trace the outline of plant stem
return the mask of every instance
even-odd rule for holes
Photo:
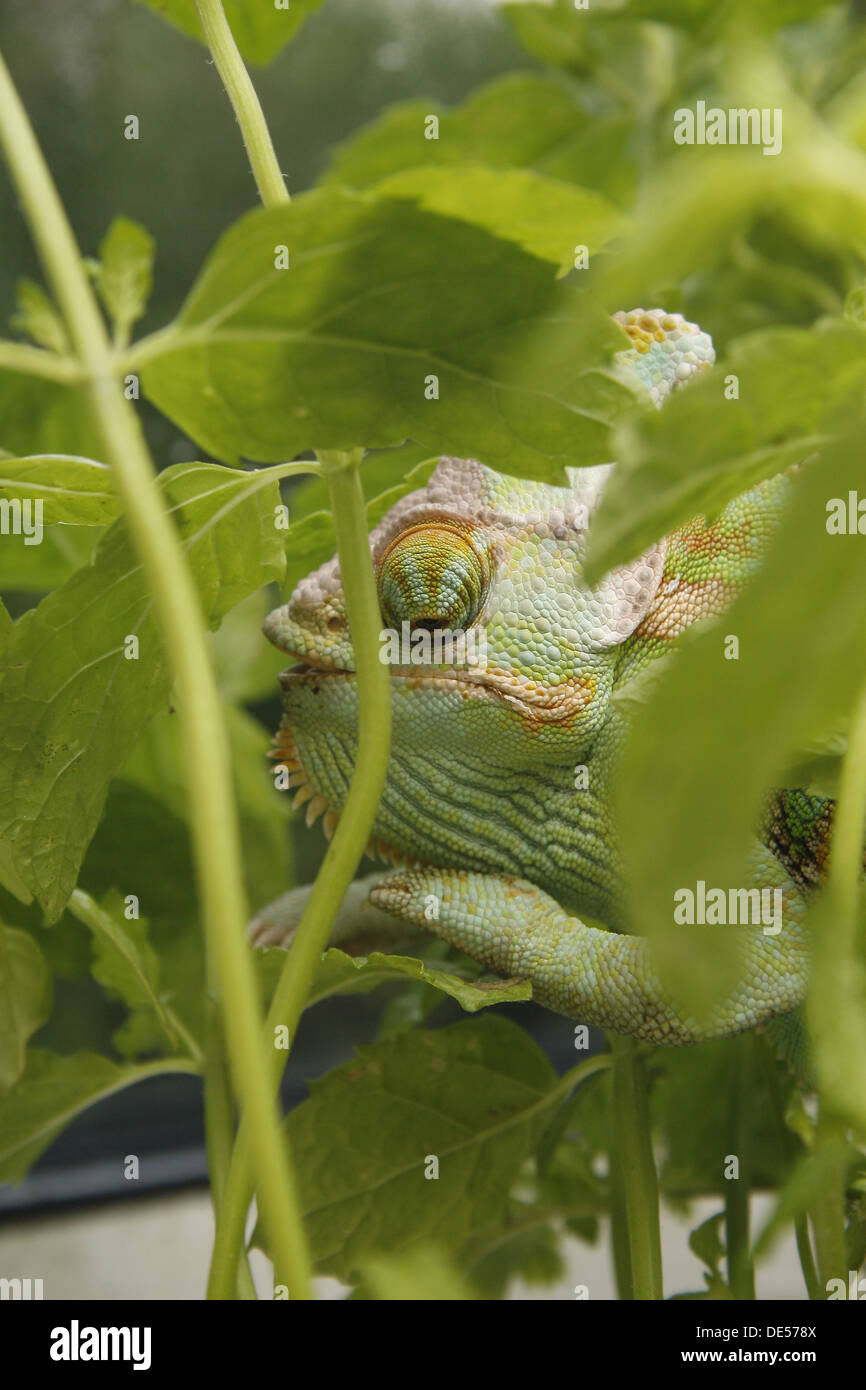
[[[810,1236],[807,1216],[801,1212],[794,1220],[795,1236],[799,1259],[807,1291],[808,1297],[811,1301],[820,1301],[823,1297],[815,1263]]]
[[[815,1045],[815,1062],[823,1110],[831,1109],[866,1131],[866,1029],[863,1025],[862,1001],[866,985],[866,970],[858,940],[864,865],[864,837],[866,833],[866,685],[859,693],[851,715],[847,751],[844,759],[833,820],[826,899],[829,910],[821,917],[821,930],[815,933],[811,983],[806,1013]],[[840,1074],[840,1058],[845,1063]]]
[[[207,43],[237,118],[261,201],[268,208],[289,202],[289,194],[277,160],[265,118],[256,92],[236,44],[220,0],[195,0]]]
[[[613,1108],[616,1154],[620,1165],[621,1183],[625,1206],[631,1267],[631,1298],[640,1301],[663,1299],[663,1291],[657,1177],[651,1143],[646,1072],[635,1042],[631,1039],[608,1034],[613,1058]]]
[[[85,378],[78,361],[31,345],[4,340],[0,340],[0,369],[31,375],[65,384],[80,382]]]
[[[827,1114],[822,1100],[816,1129],[815,1152],[837,1148],[840,1157],[830,1179],[824,1183],[820,1196],[814,1203],[811,1210],[820,1286],[819,1298],[826,1299],[828,1280],[841,1278],[847,1287],[848,1262],[845,1223],[845,1203],[843,1186],[845,1166],[842,1159],[845,1136],[844,1128],[834,1116]]]
[[[772,1048],[765,1037],[754,1035],[752,1039],[764,1068],[774,1121],[782,1143],[787,1150],[793,1164],[803,1151],[803,1147],[786,1123],[776,1059]],[[809,1299],[813,1300],[822,1298],[815,1265],[806,1215],[802,1213],[793,1219],[799,1259]]]
[[[346,803],[304,913],[276,991],[267,1020],[265,1043],[273,1060],[272,1082],[275,1095],[290,1052],[272,1048],[274,1026],[287,1026],[290,1047],[312,983],[313,976],[341,902],[367,844],[386,777],[390,746],[391,714],[389,670],[378,659],[381,618],[368,541],[365,506],[358,468],[363,452],[351,454],[322,454],[319,461],[328,478],[347,613],[355,660],[359,717],[358,751]],[[263,205],[274,208],[290,201],[262,110],[219,0],[196,0],[205,36],[234,109]],[[243,1241],[245,1220],[252,1194],[250,1129],[242,1119],[230,1169],[214,1246],[208,1296],[230,1298]]]
[[[243,936],[246,914],[229,746],[198,599],[177,536],[164,507],[137,417],[112,378],[113,364],[106,329],[84,270],[75,239],[24,109],[4,63],[0,57],[0,141],[47,276],[77,354],[87,374],[91,410],[116,477],[130,536],[149,586],[179,690],[196,869],[210,956],[221,986],[234,1083],[255,1140],[253,1149],[269,1233],[274,1243],[275,1258],[295,1298],[309,1298],[309,1263],[288,1161],[260,1051],[260,1019],[251,960]]]
[[[211,1196],[215,1220],[218,1216],[229,1168],[235,1131],[235,1113],[219,1009],[213,1000],[209,999],[207,1009],[206,1063],[204,1077],[204,1102],[206,1142]],[[246,1256],[239,1263],[238,1297],[244,1301],[256,1299],[256,1291]]]
[[[348,619],[355,661],[359,723],[358,746],[351,784],[334,833],[282,971],[265,1025],[267,1037],[272,1040],[276,1026],[286,1026],[291,1047],[321,954],[326,947],[332,924],[367,844],[387,774],[391,724],[390,673],[379,657],[380,608],[371,561],[363,495],[359,473],[360,451],[354,455],[320,454],[320,462],[328,480]],[[208,1296],[226,1298],[242,1247],[244,1225],[252,1194],[249,1135],[243,1122],[233,1157],[214,1248]],[[271,1048],[273,1088],[276,1092],[290,1051]]]
[[[725,1180],[725,1220],[728,1282],[733,1297],[740,1300],[755,1300],[754,1269],[750,1253],[750,1211],[749,1207],[751,1171],[753,1089],[752,1036],[747,1034],[732,1040],[736,1054],[734,1083],[731,1096],[729,1122],[731,1151],[738,1159],[738,1178]]]

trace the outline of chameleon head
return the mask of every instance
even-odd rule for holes
[[[476,461],[442,457],[427,486],[399,501],[370,535],[383,624],[380,657],[390,665],[394,728],[388,781],[373,833],[382,856],[398,863],[421,860],[468,866],[491,856],[484,840],[500,833],[502,796],[510,798],[519,817],[522,797],[532,799],[533,781],[560,768],[569,781],[602,724],[611,691],[617,648],[642,621],[660,584],[664,543],[589,589],[580,578],[588,524],[608,466],[571,471],[571,486],[560,487],[503,476]],[[329,833],[346,796],[358,740],[356,683],[339,568],[333,559],[299,584],[287,603],[265,621],[266,636],[301,662],[282,674],[284,715],[275,753],[289,768],[299,805],[306,801],[308,824],[323,810]]]
[[[373,833],[379,852],[399,864],[420,860],[455,868],[520,870],[527,838],[539,834],[538,817],[552,786],[571,787],[574,767],[587,756],[605,720],[619,647],[639,626],[656,598],[664,567],[664,541],[590,590],[581,577],[588,525],[611,465],[568,470],[569,485],[560,487],[503,476],[474,460],[444,457],[425,488],[398,501],[369,536],[383,621],[383,658],[390,666],[394,726],[387,782]],[[339,568],[335,558],[299,584],[288,604],[272,613],[264,624],[267,637],[303,663],[282,674],[284,715],[275,755],[287,764],[309,824],[324,810],[326,833],[332,831],[349,786],[357,742],[356,685]],[[618,354],[617,368],[655,405],[713,362],[712,341],[697,326],[659,309],[615,315],[631,344]]]

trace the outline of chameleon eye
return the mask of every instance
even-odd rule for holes
[[[470,626],[480,609],[487,584],[486,565],[466,534],[455,525],[441,522],[419,524],[402,533],[391,543],[379,562],[378,581],[381,608],[386,621],[397,629],[405,620],[417,628],[463,630]]]

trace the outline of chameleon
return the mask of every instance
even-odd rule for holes
[[[369,534],[385,629],[412,633],[462,632],[478,638],[473,664],[391,664],[393,736],[387,779],[368,848],[394,871],[353,884],[332,940],[357,929],[358,906],[366,896],[372,926],[435,933],[499,976],[530,980],[534,1000],[574,1019],[654,1044],[684,1045],[795,1017],[808,983],[809,944],[805,921],[808,890],[824,876],[834,804],[799,789],[773,791],[752,847],[752,885],[781,892],[783,929],[775,935],[744,925],[740,981],[730,996],[699,1022],[665,992],[653,968],[650,944],[627,929],[623,872],[613,807],[616,772],[627,725],[624,703],[615,698],[627,682],[671,650],[692,624],[723,612],[759,565],[793,482],[785,475],[765,481],[731,501],[711,523],[699,516],[590,588],[581,576],[591,522],[613,463],[566,470],[565,486],[503,475],[476,459],[441,457],[427,484],[399,500]],[[310,825],[322,814],[327,835],[333,834],[352,774],[357,738],[357,695],[338,559],[333,559],[305,578],[265,622],[265,635],[298,662],[281,674],[283,714],[274,749]],[[678,314],[638,309],[613,315],[630,340],[614,365],[657,408],[715,361],[711,337]],[[248,932],[253,945],[289,945],[305,894],[297,889],[257,915]]]

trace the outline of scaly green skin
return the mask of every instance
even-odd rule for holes
[[[502,975],[528,977],[539,1002],[588,1023],[654,1042],[681,1044],[734,1033],[796,1008],[805,994],[808,960],[803,895],[826,848],[829,804],[797,793],[779,793],[768,809],[767,832],[754,849],[753,885],[783,889],[783,925],[777,937],[744,927],[742,985],[711,1018],[698,1025],[665,996],[653,971],[647,942],[616,930],[624,925],[622,878],[610,793],[625,725],[611,698],[615,690],[660,655],[696,620],[724,610],[758,564],[790,483],[777,478],[734,500],[711,526],[699,518],[589,590],[580,578],[588,525],[608,467],[569,471],[570,487],[555,487],[499,475],[476,461],[443,458],[426,488],[401,500],[370,535],[385,623],[393,629],[464,629],[486,642],[485,660],[464,670],[432,664],[392,666],[393,742],[387,784],[374,827],[380,855],[405,869],[377,882],[369,897],[385,918],[433,931]],[[332,831],[347,791],[355,756],[357,716],[353,661],[337,564],[334,560],[301,583],[286,606],[269,615],[266,635],[305,664],[282,674],[284,717],[276,747],[311,821],[324,810],[326,831]],[[677,316],[639,310],[617,316],[634,345],[620,355],[620,370],[634,374],[656,404],[714,359],[709,337]],[[253,940],[284,943],[297,914],[297,893],[256,919]],[[580,912],[606,924],[611,931],[583,923]]]

